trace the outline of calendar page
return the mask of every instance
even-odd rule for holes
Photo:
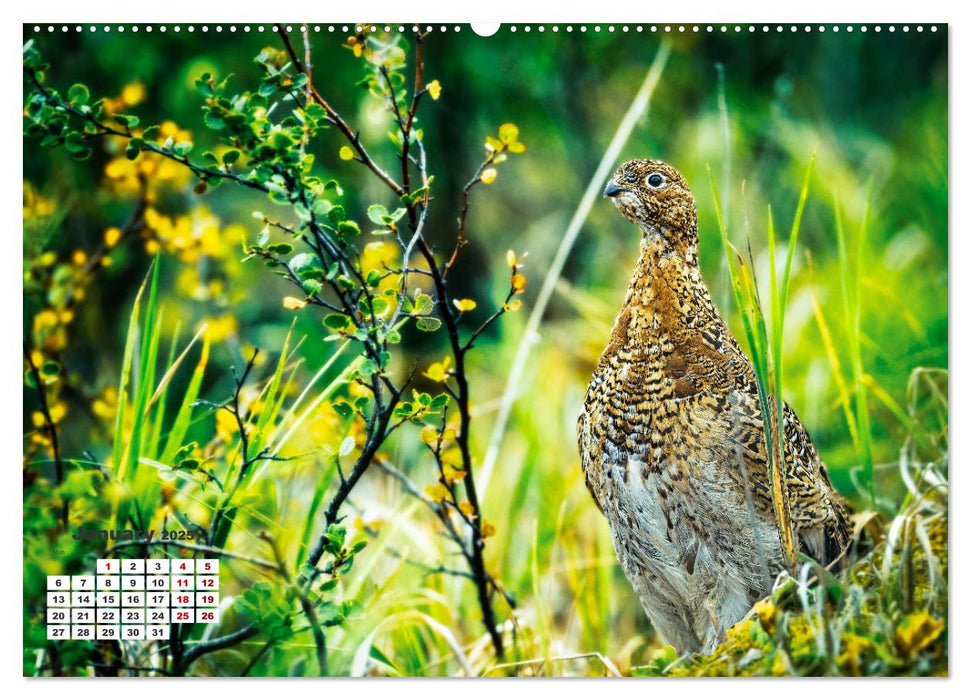
[[[322,4],[300,22],[27,22],[22,26],[23,224],[23,676],[28,677],[399,677],[948,676],[949,180],[950,29],[946,22],[674,23],[605,15],[604,22],[400,22],[363,8],[357,21],[337,21]]]

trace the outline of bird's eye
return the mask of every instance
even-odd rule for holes
[[[647,184],[653,188],[657,188],[663,185],[664,181],[664,177],[657,173],[652,173],[647,179]]]

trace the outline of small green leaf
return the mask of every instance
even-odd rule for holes
[[[350,404],[344,401],[339,401],[332,404],[333,411],[344,418],[347,418],[353,415],[354,411]]]
[[[79,106],[87,103],[90,97],[89,89],[84,85],[79,83],[71,86],[67,92],[67,101],[73,106]]]
[[[387,208],[379,204],[375,204],[368,207],[367,214],[369,219],[374,223],[379,225],[383,225],[388,214]]]
[[[442,325],[440,320],[431,316],[424,316],[417,319],[416,326],[420,331],[431,332],[438,330]]]
[[[113,117],[118,123],[127,128],[130,129],[137,127],[141,120],[137,116],[118,114]]]
[[[321,323],[326,327],[332,330],[340,330],[344,328],[348,325],[349,319],[346,315],[338,313],[331,313],[324,316]]]

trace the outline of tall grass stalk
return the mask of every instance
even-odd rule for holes
[[[784,401],[782,397],[783,357],[782,347],[792,265],[815,160],[814,156],[807,167],[789,237],[785,265],[781,281],[777,277],[776,232],[771,207],[767,207],[767,237],[769,260],[769,308],[771,331],[767,325],[750,251],[748,265],[729,239],[728,230],[716,185],[710,167],[708,171],[715,211],[724,251],[728,261],[729,278],[737,307],[740,313],[756,376],[759,401],[763,421],[772,491],[773,506],[785,558],[790,568],[796,563],[796,553],[786,485]]]
[[[839,266],[844,310],[844,325],[850,361],[850,367],[854,393],[855,419],[858,435],[858,445],[863,466],[863,475],[868,497],[872,508],[876,504],[873,472],[872,439],[867,398],[867,389],[862,364],[860,315],[862,279],[861,264],[869,215],[870,194],[868,189],[863,216],[856,242],[852,261],[849,255],[849,243],[843,222],[841,208],[838,195],[834,203]]]

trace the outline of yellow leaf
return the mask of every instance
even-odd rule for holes
[[[776,610],[774,603],[770,600],[761,600],[756,602],[753,609],[758,617],[763,628],[767,632],[772,633],[774,625]]]
[[[502,143],[509,144],[516,142],[518,138],[519,132],[518,127],[511,123],[507,123],[499,126],[499,138]]]
[[[906,616],[896,630],[895,637],[896,646],[903,656],[908,657],[928,646],[938,638],[944,629],[944,623],[925,612],[918,612]]]
[[[491,167],[485,169],[480,176],[480,180],[485,184],[489,184],[493,182],[496,178],[498,173],[496,169]]]
[[[512,250],[507,250],[506,256],[506,260],[509,267],[513,268],[517,266],[518,262],[517,258],[515,254]]]
[[[481,528],[480,530],[482,539],[492,536],[496,533],[496,529],[494,525],[487,519],[483,519],[481,524]]]
[[[440,503],[449,497],[450,494],[447,488],[439,482],[425,487],[425,492],[435,503]]]
[[[464,470],[456,469],[446,464],[443,469],[443,475],[446,482],[451,485],[463,480],[468,473]]]
[[[440,362],[432,363],[423,375],[436,382],[441,382],[445,380],[451,360],[451,357],[446,357]]]
[[[453,303],[460,312],[471,311],[475,309],[477,305],[475,301],[471,299],[463,298],[465,299],[457,299],[453,300]]]
[[[342,146],[340,149],[339,154],[340,159],[347,161],[354,159],[354,153],[350,147],[346,146]]]
[[[507,149],[510,153],[522,153],[526,151],[526,146],[522,143],[517,141],[512,143],[508,144]]]
[[[453,428],[446,428],[442,434],[442,439],[443,443],[454,442],[457,436],[456,430]]]
[[[133,106],[144,100],[146,93],[145,87],[140,81],[126,85],[122,90],[121,95],[121,100],[128,106]]]
[[[447,467],[456,465],[462,463],[463,456],[461,451],[457,445],[453,445],[442,452],[440,456],[442,463]]]
[[[291,296],[288,296],[283,299],[283,306],[287,309],[291,310],[295,310],[303,308],[307,305],[307,301],[296,298]]]
[[[514,292],[518,294],[523,292],[526,288],[527,280],[525,276],[519,273],[517,273],[512,276],[511,281],[511,285]]]
[[[115,227],[110,227],[104,231],[104,241],[106,246],[110,248],[117,244],[121,237],[121,232],[119,228]]]
[[[504,149],[504,144],[500,141],[491,136],[487,136],[485,146],[487,151],[492,152],[498,152]]]
[[[438,80],[434,80],[426,86],[426,89],[433,100],[438,100],[440,96],[442,88]]]
[[[437,443],[439,435],[438,430],[433,426],[427,425],[420,431],[420,436],[423,442],[427,445],[434,445]]]

